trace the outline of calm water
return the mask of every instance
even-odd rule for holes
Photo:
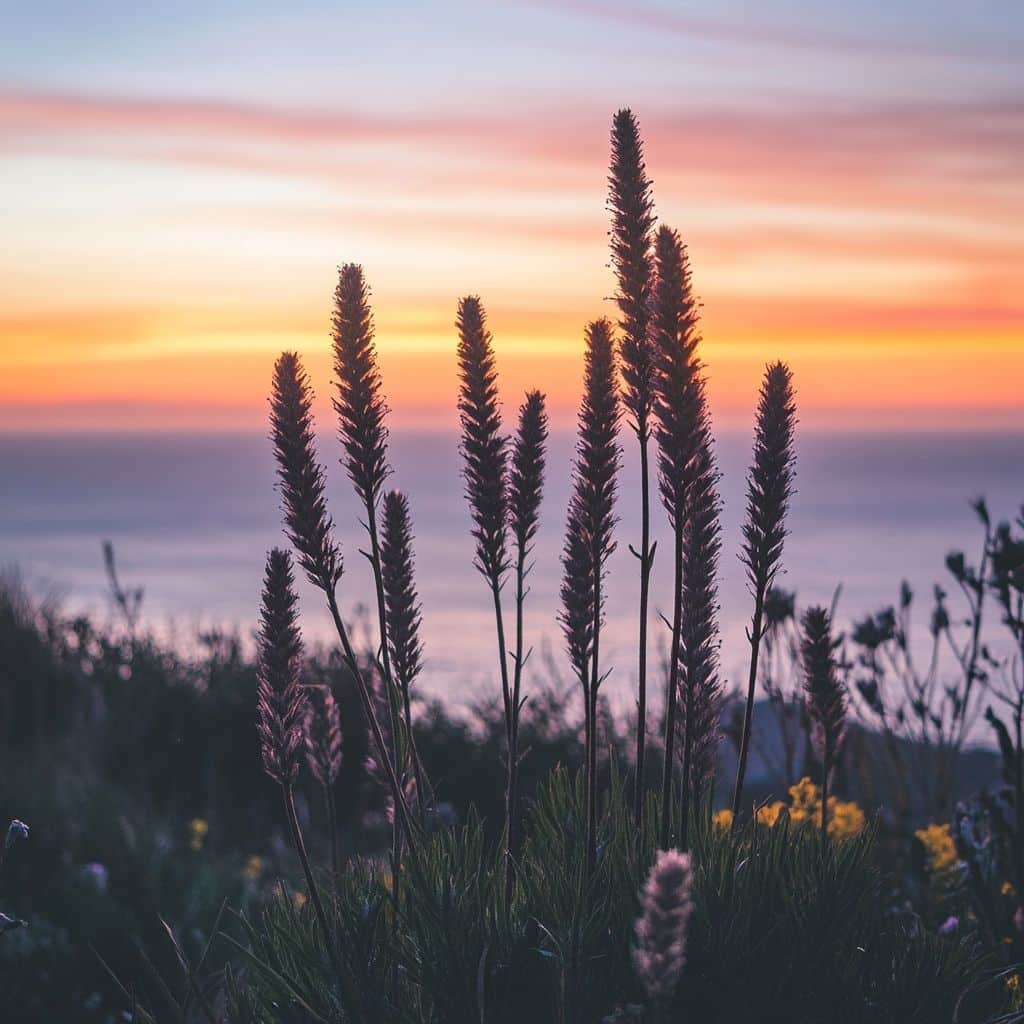
[[[144,585],[146,621],[185,640],[200,625],[236,625],[248,632],[255,620],[264,551],[281,540],[269,443],[260,435],[0,436],[0,565],[17,565],[34,589],[57,588],[70,606],[109,615],[101,557],[102,539],[114,541],[123,580]],[[980,537],[967,499],[984,493],[995,517],[1008,517],[1024,502],[1024,434],[974,433],[953,436],[814,433],[802,436],[784,584],[797,590],[801,603],[828,602],[842,583],[841,618],[848,619],[894,598],[901,577],[920,593],[923,629],[931,584],[944,575],[943,555],[956,546],[973,553]],[[471,567],[472,545],[461,490],[456,440],[451,434],[397,433],[392,440],[393,481],[410,494],[416,524],[418,576],[424,611],[427,663],[424,686],[453,697],[477,692],[492,680],[493,626],[486,587]],[[749,605],[737,556],[749,437],[727,433],[718,443],[724,501],[722,580],[723,668],[733,680],[741,676]],[[526,619],[531,642],[551,641],[558,664],[564,664],[556,624],[559,555],[573,439],[565,434],[552,438],[549,479]],[[635,467],[627,437],[617,550],[612,560],[606,650],[613,675],[608,687],[624,688],[634,677],[636,564],[625,543],[639,539]],[[368,567],[356,548],[362,544],[355,503],[340,467],[332,460],[330,497],[348,567],[340,591],[349,609],[370,595]],[[655,611],[667,606],[670,565],[661,508],[655,518],[662,541],[654,572]],[[329,638],[327,619],[313,593],[303,589],[305,629],[311,638]],[[337,443],[324,437],[321,457],[337,459]],[[665,631],[654,613],[650,625],[655,638]]]

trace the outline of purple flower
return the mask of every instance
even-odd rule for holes
[[[958,930],[959,926],[959,922],[958,917],[954,915],[950,915],[940,926],[938,930],[939,936],[946,938],[954,936]]]
[[[634,952],[634,962],[637,974],[648,996],[655,1000],[671,997],[685,964],[686,929],[693,906],[691,898],[692,874],[690,857],[675,850],[660,851],[643,891],[641,915],[635,926],[637,943]]]

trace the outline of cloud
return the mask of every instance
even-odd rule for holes
[[[885,57],[903,60],[919,58],[992,59],[1017,60],[1014,50],[973,46],[962,41],[955,46],[936,41],[888,39],[874,35],[870,37],[833,32],[820,28],[780,24],[778,20],[754,22],[748,18],[710,17],[692,13],[633,4],[594,2],[590,0],[565,0],[554,4],[531,3],[531,6],[553,7],[574,14],[615,22],[623,26],[735,46],[823,52],[833,54],[874,58]]]

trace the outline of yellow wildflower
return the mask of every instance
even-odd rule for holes
[[[859,833],[865,827],[866,819],[863,811],[855,801],[840,801],[834,796],[829,796],[828,801],[828,834],[835,841],[845,840]],[[789,789],[791,804],[789,811],[790,819],[796,823],[808,822],[820,829],[822,811],[820,789],[808,777],[804,777],[796,784]]]
[[[840,841],[851,837],[859,833],[865,827],[865,815],[859,806],[854,802],[841,802],[829,797],[829,813],[828,834],[835,841]]]
[[[1000,894],[1005,897],[1008,897],[1012,899],[1016,897],[1016,890],[1012,883],[1006,880],[1003,884],[1000,890]]]
[[[1024,1007],[1024,985],[1022,981],[1020,973],[1014,972],[1006,976],[1005,981],[1005,985],[1011,994],[1012,1008],[1017,1009]]]
[[[188,823],[189,839],[189,844],[192,850],[198,852],[202,850],[205,839],[209,831],[209,826],[206,820],[199,818],[194,818]]]
[[[955,880],[957,857],[954,842],[950,833],[950,823],[939,824],[931,823],[926,828],[915,831],[915,836],[924,846],[927,854],[929,875],[934,884],[943,887],[949,887]]]
[[[797,823],[813,820],[816,815],[820,823],[820,796],[818,788],[806,775],[796,784],[789,788],[791,804],[789,813],[791,820]]]
[[[252,883],[257,882],[262,875],[264,867],[263,859],[257,855],[250,855],[246,860],[244,865],[243,874],[246,880]]]
[[[723,833],[730,830],[733,822],[733,812],[727,808],[723,808],[714,813],[712,821],[713,827],[715,832]]]
[[[775,801],[757,809],[756,814],[756,819],[757,823],[765,826],[772,827],[776,824],[785,806],[782,801]]]

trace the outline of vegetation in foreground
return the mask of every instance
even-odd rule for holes
[[[601,1020],[994,1021],[1023,1019],[1017,963],[1021,938],[1024,678],[1024,541],[977,506],[986,537],[977,567],[954,555],[948,564],[970,612],[964,639],[938,591],[931,627],[935,655],[924,673],[916,669],[907,629],[910,601],[856,626],[852,662],[825,607],[780,616],[786,598],[772,587],[782,562],[794,471],[795,402],[792,375],[782,362],[768,366],[760,397],[741,553],[753,599],[748,686],[737,703],[737,770],[729,807],[714,811],[724,697],[718,666],[717,585],[721,547],[718,481],[690,268],[679,234],[656,221],[636,120],[621,110],[613,122],[610,202],[619,325],[601,319],[588,325],[578,443],[562,561],[562,632],[583,715],[570,768],[544,770],[527,801],[522,768],[530,762],[523,668],[529,652],[522,614],[545,469],[546,423],[542,394],[527,393],[513,438],[504,435],[491,336],[479,297],[461,299],[457,315],[462,446],[477,565],[494,611],[500,692],[490,770],[501,773],[502,811],[485,822],[472,811],[453,827],[413,703],[422,660],[409,501],[388,491],[387,418],[363,270],[350,263],[340,270],[334,315],[335,401],[346,469],[365,514],[377,641],[367,654],[358,650],[337,598],[346,567],[325,502],[325,473],[315,450],[311,386],[297,355],[285,352],[275,364],[270,412],[289,551],[275,550],[267,558],[257,662],[243,716],[256,726],[237,760],[211,736],[205,766],[223,758],[224,776],[208,772],[198,785],[236,799],[230,769],[259,760],[275,789],[295,860],[276,872],[298,882],[249,891],[267,875],[258,853],[208,883],[221,905],[201,937],[167,925],[163,957],[140,980],[114,969],[130,1018],[145,1021],[505,1021],[527,1016],[567,1024]],[[1006,787],[957,808],[954,830],[935,824],[918,831],[927,886],[915,914],[899,904],[873,853],[875,839],[859,808],[832,795],[849,743],[852,701],[879,720],[880,746],[902,783],[913,783],[939,813],[951,814],[960,752],[981,707],[1000,741]],[[642,535],[633,550],[639,566],[638,716],[628,736],[611,720],[601,694],[605,564],[615,547],[619,433],[624,421],[640,443]],[[753,802],[744,789],[759,679],[787,729],[796,724],[803,734],[802,779],[788,804]],[[670,524],[673,589],[663,714],[653,731],[647,713],[648,590],[656,553],[649,534],[653,480]],[[344,849],[337,796],[351,737],[360,737],[384,806],[382,843]],[[304,658],[294,585],[295,565],[321,591],[336,628],[339,651],[324,664]],[[181,865],[178,849],[117,821],[163,908]],[[117,583],[111,556],[109,570],[130,633],[127,653],[96,648],[136,672],[161,653],[134,639],[135,598]],[[1002,661],[981,641],[985,600],[994,600],[1015,647]],[[70,694],[30,720],[50,727],[91,710]],[[771,672],[783,628],[791,630],[789,690]],[[100,917],[105,913],[106,866],[97,860],[85,874]],[[167,807],[182,797],[182,780],[156,772],[150,783]],[[196,818],[188,827],[187,849],[202,853],[210,824]],[[121,741],[141,743],[140,764],[153,752],[127,719]],[[948,641],[954,675],[940,675],[938,648]],[[310,820],[323,818],[326,844],[308,842]],[[3,943],[26,932],[5,917]],[[909,793],[899,806],[908,823],[916,803]],[[622,760],[605,756],[610,738],[621,748]],[[29,991],[26,1003],[61,997]],[[237,648],[219,649],[239,669]],[[928,917],[955,908],[937,928]]]

